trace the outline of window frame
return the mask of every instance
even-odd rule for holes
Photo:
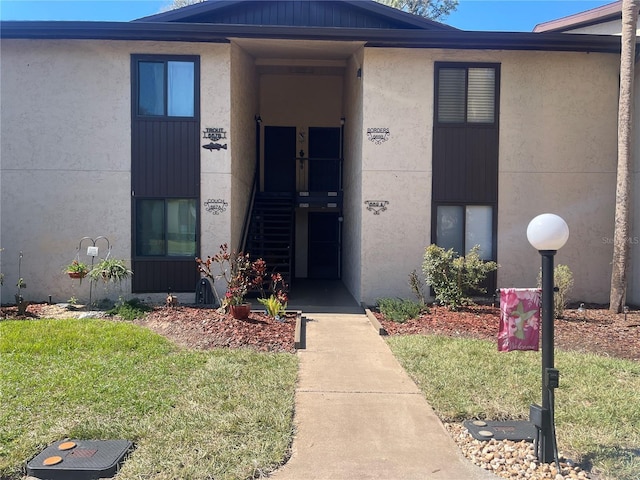
[[[198,207],[199,198],[195,197],[148,197],[135,197],[133,204],[132,226],[134,242],[133,245],[132,258],[135,260],[143,260],[147,261],[151,260],[189,261],[193,261],[199,255],[200,247],[200,210]],[[168,224],[168,202],[174,200],[188,200],[194,202],[195,210],[194,251],[194,255],[168,255]],[[137,242],[139,238],[138,224],[139,204],[145,201],[159,201],[163,202],[163,254],[151,255],[146,255],[138,253],[138,247]]]
[[[485,128],[489,126],[493,126],[497,128],[499,123],[500,103],[500,63],[470,62],[435,62],[434,67],[434,126],[456,128],[465,127],[470,127]],[[494,109],[493,122],[470,122],[468,119],[469,101],[468,95],[469,87],[469,70],[474,68],[491,68],[495,71],[494,80]],[[441,122],[439,118],[440,69],[465,69],[465,83],[464,122]]]
[[[463,207],[464,219],[462,226],[462,243],[465,249],[464,254],[458,253],[460,255],[466,255],[468,252],[466,244],[467,224],[467,207],[481,206],[491,208],[492,217],[491,226],[492,243],[489,261],[497,261],[497,217],[498,215],[496,203],[486,202],[434,202],[432,210],[431,229],[432,244],[438,245],[437,231],[438,223],[438,208],[450,206],[459,207]]]
[[[167,55],[145,54],[131,54],[131,71],[133,77],[131,83],[131,109],[132,119],[143,119],[149,121],[196,120],[200,118],[200,57],[192,55]],[[174,116],[168,115],[168,100],[169,96],[168,85],[168,62],[191,62],[194,66],[194,90],[193,94],[194,100],[193,115],[189,116]],[[162,63],[164,66],[163,70],[164,78],[163,87],[164,115],[145,115],[139,113],[139,102],[140,98],[139,91],[140,85],[139,64],[144,62],[153,63]]]

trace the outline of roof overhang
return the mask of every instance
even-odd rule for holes
[[[369,47],[468,49],[566,51],[615,53],[620,51],[620,38],[606,35],[569,35],[558,33],[501,32],[403,30],[326,28],[178,23],[128,22],[77,22],[55,21],[2,21],[0,25],[0,39],[82,39],[104,40],[192,42],[228,43],[230,38],[278,39],[285,40],[318,40],[362,42]]]
[[[544,32],[564,32],[579,28],[585,27],[615,20],[621,19],[621,11],[622,1],[617,1],[612,3],[564,17],[539,24],[534,27],[533,31],[537,33]]]

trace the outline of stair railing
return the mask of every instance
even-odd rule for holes
[[[251,191],[250,198],[245,214],[243,225],[241,238],[239,247],[237,251],[241,251],[244,252],[246,248],[249,229],[253,211],[254,204],[258,186],[257,170],[254,170],[254,177]]]

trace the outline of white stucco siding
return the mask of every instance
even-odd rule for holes
[[[362,66],[364,49],[361,49],[349,59],[344,79],[344,103],[345,113],[344,146],[343,189],[344,193],[343,204],[342,257],[342,280],[353,296],[359,301],[362,297],[362,230],[363,201],[362,194],[363,100],[363,91],[362,80],[358,76],[358,71]]]
[[[75,257],[81,237],[107,236],[113,248],[112,255],[129,261],[131,257],[131,54],[172,54],[201,55],[202,123],[220,125],[229,129],[229,45],[186,44],[181,43],[62,40],[3,40],[1,45],[1,187],[0,244],[3,248],[2,268],[6,281],[2,293],[2,302],[12,301],[18,274],[18,251],[24,251],[21,273],[28,287],[22,292],[27,300],[40,301],[51,295],[54,301],[65,301],[72,296],[88,300],[88,281],[79,286],[62,274],[62,268]],[[229,180],[217,177],[207,183],[209,190],[202,198],[229,198]],[[229,221],[211,228],[204,217],[201,228],[229,238]],[[229,171],[229,152],[221,151],[213,170]],[[203,186],[207,179],[203,173]]]
[[[230,45],[205,45],[201,47],[207,50],[207,54],[201,54],[201,131],[211,128],[222,128],[227,134],[227,138],[213,142],[227,145],[227,149],[215,150],[208,150],[201,148],[200,225],[200,252],[203,257],[217,253],[221,244],[228,243],[233,250],[236,246],[232,243],[232,218],[236,214],[232,206],[232,184],[231,165],[236,144],[230,116],[231,74]],[[207,211],[206,204],[208,200],[227,202],[226,211]],[[202,138],[201,145],[208,144],[210,140]]]
[[[583,27],[575,28],[570,30],[566,30],[562,33],[579,34],[588,34],[611,35],[621,35],[621,19],[616,19],[618,20],[609,21]],[[640,28],[638,28],[636,33],[640,33]],[[640,20],[638,24],[640,27]]]
[[[618,59],[613,55],[579,53],[505,52],[502,59],[499,174],[498,261],[501,266],[498,278],[499,287],[535,285],[540,258],[526,240],[526,228],[530,220],[539,214],[549,212],[558,214],[566,220],[570,229],[570,240],[556,255],[555,264],[567,264],[573,272],[575,284],[570,296],[574,301],[607,302],[610,276],[611,246],[607,240],[612,237],[615,185],[617,134]]]
[[[258,82],[253,58],[238,46],[232,43],[231,48],[231,60],[230,93],[227,108],[231,113],[231,153],[232,157],[231,174],[232,188],[230,200],[231,220],[231,244],[234,249],[239,248],[243,226],[248,205],[254,176],[256,155],[255,117],[258,112]]]
[[[378,297],[399,296],[408,298],[412,296],[408,283],[408,274],[415,269],[420,269],[424,249],[430,237],[431,164],[433,102],[433,62],[428,60],[426,51],[365,48],[363,72],[362,203],[359,207],[362,213],[362,301],[372,305]],[[368,139],[366,131],[371,128],[389,128],[388,139],[378,144]],[[363,202],[370,201],[389,201],[386,210],[376,215]]]
[[[49,295],[60,302],[73,296],[88,297],[88,281],[79,287],[63,275],[62,268],[73,260],[81,237],[107,236],[112,246],[114,256],[130,259],[130,77],[130,59],[117,43],[65,41],[2,40],[1,115],[2,227],[0,242],[4,250],[2,269],[7,281],[2,293],[2,302],[12,301],[18,274],[18,251],[24,251],[21,274],[28,287],[22,292],[27,300],[46,300]],[[101,256],[105,253],[105,244],[100,242]]]
[[[541,259],[526,240],[526,227],[532,218],[547,211],[561,214],[569,224],[572,238],[557,255],[556,263],[568,264],[576,276],[572,299],[594,302],[607,302],[611,252],[607,239],[612,236],[615,175],[618,62],[616,55],[552,52],[469,51],[366,49],[363,76],[364,93],[363,110],[363,200],[389,200],[388,210],[376,216],[363,209],[362,247],[363,253],[363,299],[371,303],[379,295],[412,296],[406,281],[408,273],[415,268],[420,269],[424,248],[430,241],[432,119],[433,115],[433,66],[435,62],[485,62],[501,64],[499,162],[498,247],[498,286],[534,286]],[[389,127],[389,140],[377,146],[365,138],[369,127]]]
[[[631,305],[640,305],[640,207],[639,203],[640,193],[640,68],[636,66],[634,86],[634,146],[633,153],[634,157],[632,170],[633,174],[632,180],[633,198],[630,216],[632,228],[630,241],[630,257],[628,277],[627,303]]]

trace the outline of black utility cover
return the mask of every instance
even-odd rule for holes
[[[27,474],[42,480],[94,480],[114,476],[128,451],[132,448],[132,442],[125,440],[69,440],[77,445],[73,448],[62,451],[57,447],[68,440],[53,443],[27,463]],[[44,460],[55,456],[62,457],[62,461],[54,465],[44,465]]]
[[[536,428],[533,423],[526,421],[492,421],[480,422],[468,420],[463,423],[475,440],[484,440],[482,441],[493,439],[499,440],[526,441],[532,441],[536,438],[537,432]],[[480,432],[489,432],[493,435],[485,435]]]

